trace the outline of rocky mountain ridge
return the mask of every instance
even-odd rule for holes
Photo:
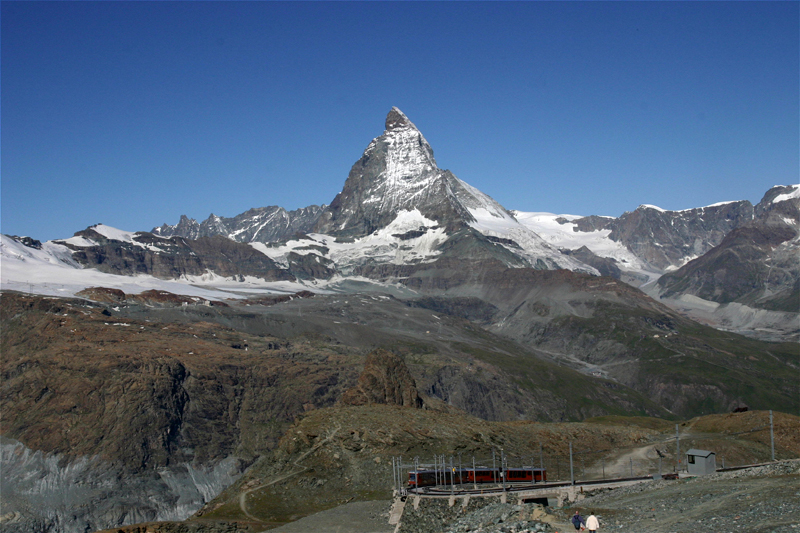
[[[326,206],[311,205],[307,207],[289,211],[277,206],[254,208],[232,218],[220,217],[212,214],[204,221],[200,223],[182,214],[177,225],[164,224],[151,230],[154,235],[165,237],[181,237],[193,240],[203,237],[223,236],[238,242],[258,242],[267,243],[287,240],[296,234],[308,232],[314,225]]]
[[[715,246],[732,230],[752,221],[755,210],[749,201],[743,200],[678,211],[664,210],[655,206],[643,205],[631,212],[627,212],[617,218],[595,217],[580,218],[574,221],[579,231],[611,230],[608,238],[625,246],[638,257],[660,270],[681,266],[691,259],[702,255]]]
[[[772,188],[755,208],[753,220],[730,231],[716,247],[679,269],[660,278],[658,284],[662,295],[668,297],[677,294],[688,294],[720,304],[739,303],[752,307],[785,312],[797,312],[800,304],[800,205],[800,188],[788,186]]]

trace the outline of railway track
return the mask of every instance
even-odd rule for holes
[[[407,490],[407,494],[428,497],[442,497],[476,495],[488,495],[519,492],[535,491],[546,491],[550,489],[560,489],[573,486],[578,487],[585,486],[610,485],[640,481],[647,481],[653,479],[652,475],[648,476],[640,476],[599,480],[577,481],[573,483],[569,481],[559,482],[550,482],[530,484],[508,484],[505,488],[501,486],[485,486],[477,488],[465,488],[465,486],[446,487],[444,486],[416,488]]]

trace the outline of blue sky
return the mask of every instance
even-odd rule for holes
[[[382,133],[386,113],[396,105],[418,126],[433,147],[438,164],[513,210],[617,216],[644,203],[677,210],[744,198],[756,203],[773,184],[800,183],[800,15],[798,2],[629,2],[436,3],[110,2],[5,2],[0,3],[0,104],[2,232],[44,239],[64,238],[98,221],[124,230],[147,230],[185,214],[202,221],[211,213],[232,217],[252,207],[279,205],[289,209],[330,202],[341,189],[349,170],[372,139]]]

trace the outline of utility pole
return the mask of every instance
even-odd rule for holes
[[[540,467],[542,470],[542,481],[544,481],[544,472],[543,453],[543,447],[541,443],[540,444]]]
[[[501,475],[502,481],[503,489],[504,493],[506,489],[506,479],[505,464],[506,460],[505,455],[503,450],[501,450]]]
[[[679,424],[676,424],[676,472],[680,472],[680,462],[681,464],[680,455],[679,431]]]
[[[769,410],[770,426],[771,453],[771,459],[774,463],[775,459],[774,438],[773,413],[772,410]]]
[[[572,441],[570,441],[569,444],[570,469],[570,475],[571,485],[575,484],[574,476],[573,461],[573,456]]]
[[[453,463],[453,456],[451,456],[450,459],[450,463],[451,483],[451,495],[454,490],[454,475],[455,471]]]
[[[495,454],[495,450],[493,447],[492,451],[493,469],[492,468],[494,481],[495,485],[497,481],[497,476],[496,471],[497,473],[496,464]]]
[[[534,462],[534,458],[535,457],[531,456],[531,478],[532,484],[535,483],[535,475]]]

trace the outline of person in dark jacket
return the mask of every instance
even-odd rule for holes
[[[585,526],[585,522],[584,518],[580,515],[578,511],[577,510],[573,516],[572,515],[571,521],[574,526],[576,531],[581,530],[583,525],[584,526]]]

